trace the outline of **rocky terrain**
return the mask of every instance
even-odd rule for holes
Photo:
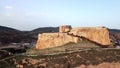
[[[65,52],[67,53],[65,53],[53,55],[38,55],[40,56],[33,55],[29,56],[31,55],[18,55],[11,57],[11,58],[0,61],[0,64],[3,64],[2,66],[0,65],[0,68],[9,68],[7,67],[13,68],[17,68],[15,67],[20,68],[118,68],[120,67],[119,63],[120,65],[120,49],[91,49],[87,50],[82,50],[70,53]]]
[[[95,44],[85,39],[85,40],[76,44],[77,43],[69,43],[64,46],[62,46],[51,48],[39,50],[34,49],[36,48],[32,48],[28,50],[27,51],[27,52],[23,54],[14,55],[4,59],[0,60],[0,68],[9,68],[7,67],[12,68],[119,68],[120,60],[120,49],[118,48],[101,48]]]
[[[11,48],[0,49],[0,68],[120,68],[120,47],[119,49],[120,43],[120,30],[110,29],[109,28],[110,37],[113,47],[107,48],[102,48],[98,45],[100,44],[93,43],[93,42],[83,38],[82,41],[80,41],[77,43],[70,42],[66,44],[64,45],[66,46],[59,46],[57,47],[44,49],[38,50],[37,51],[35,47],[28,49],[25,47],[18,47],[17,49]],[[6,46],[11,43],[31,42],[35,41],[36,43],[37,39],[37,34],[47,32],[47,33],[49,32],[53,33],[58,32],[59,28],[57,27],[52,27],[40,28],[30,31],[22,31],[11,28],[1,26],[0,29],[0,46]],[[69,31],[69,29],[68,29],[64,32]],[[113,48],[114,47],[116,48]],[[22,48],[24,49],[21,49]]]
[[[110,46],[110,38],[108,29],[104,27],[84,27],[72,28],[71,26],[67,25],[63,26],[60,26],[59,28],[59,32],[53,33],[45,33],[39,34],[38,39],[36,46],[36,49],[42,49],[55,47],[65,45],[63,44],[71,43],[69,42],[77,43],[81,41],[82,41],[83,38],[88,40],[92,42],[100,45],[104,47],[105,46],[106,48],[109,44]]]

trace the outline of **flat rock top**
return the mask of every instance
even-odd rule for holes
[[[107,29],[106,27],[77,27],[75,28],[70,29],[73,30],[79,30],[83,29],[90,30],[96,30]]]

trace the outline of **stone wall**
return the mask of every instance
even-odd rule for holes
[[[36,49],[41,49],[50,48],[58,46],[61,46],[67,43],[72,42],[77,43],[81,40],[78,39],[82,39],[79,37],[83,37],[93,42],[100,44],[102,46],[106,46],[110,44],[109,33],[108,29],[104,27],[88,27],[74,28],[72,30],[71,26],[63,26],[59,27],[59,33],[47,33],[39,34],[38,39],[36,46]]]

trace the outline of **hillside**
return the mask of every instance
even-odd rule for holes
[[[85,39],[82,39],[84,40],[80,42],[76,44],[77,43],[69,43],[64,45],[66,46],[62,46],[51,48],[40,50],[33,49],[35,48],[27,49],[27,51],[23,53],[21,51],[23,51],[23,49],[12,49],[13,52],[17,52],[14,50],[18,50],[18,52],[20,51],[20,53],[14,54],[9,54],[10,52],[5,51],[7,50],[2,50],[0,51],[1,53],[0,58],[4,58],[0,60],[0,68],[8,68],[8,67],[12,68],[16,68],[16,67],[20,68],[20,66],[26,68],[79,68],[80,66],[84,66],[84,68],[94,68],[99,67],[99,65],[107,63],[107,64],[118,67],[117,65],[120,65],[120,49],[118,48],[100,48],[98,44],[92,43],[92,42]],[[37,36],[39,33],[54,32],[58,32],[58,27],[50,27],[38,28],[34,30],[30,31],[22,31],[11,28],[0,26],[0,42],[3,44],[14,42],[30,42],[37,41]],[[120,45],[120,30],[110,29],[109,28],[110,33],[110,37],[115,44],[116,45]],[[107,68],[105,67],[100,67],[103,68]],[[11,50],[10,48],[9,50]],[[109,66],[108,68],[110,68]]]
[[[50,32],[54,33],[52,32],[58,32],[59,31],[59,27],[42,27],[44,28],[39,28],[35,29],[30,32],[31,34],[37,37],[39,35],[37,34],[44,33],[52,33]]]
[[[9,43],[13,43],[26,42],[31,42],[32,39],[34,39],[34,37],[28,33],[30,32],[28,31],[22,31],[11,28],[3,26],[0,26],[0,43],[1,45],[5,45]]]
[[[0,26],[0,32],[6,32],[4,33],[9,32],[13,32],[18,33],[22,31],[12,28],[3,26]]]
[[[120,47],[120,30],[116,29],[109,29],[110,35],[110,39],[111,37],[112,41],[115,45],[119,45]]]
[[[29,31],[22,31],[8,27],[2,26],[0,26],[0,43],[3,44],[14,43],[27,42],[32,42],[37,41],[37,35],[40,33],[53,32],[58,32],[58,29],[60,28],[56,27],[49,27],[39,28]]]
[[[46,33],[51,32],[58,32],[59,31],[59,27],[42,27],[44,28],[39,28],[32,30],[32,32],[43,33],[43,32],[45,33],[48,32]]]
[[[108,30],[112,33],[120,33],[120,30],[118,29],[110,29]]]
[[[22,54],[13,55],[7,58],[0,60],[0,68],[9,68],[7,67],[16,68],[20,68],[17,66],[20,66],[24,68],[80,68],[78,67],[82,68],[82,67],[79,66],[85,66],[84,68],[99,68],[99,66],[101,66],[102,63],[103,65],[104,66],[104,63],[106,63],[117,68],[120,63],[119,60],[120,62],[120,51],[119,53],[120,49],[118,48],[102,48],[96,47],[97,44],[92,43],[89,41],[85,40],[78,43],[79,44],[74,43],[70,43],[65,45],[66,46],[63,46],[52,48],[45,49],[41,50],[37,50],[33,48],[29,49],[26,53]],[[111,68],[111,67],[100,67],[102,68]],[[4,57],[6,55],[5,53]]]
[[[3,68],[9,68],[7,67],[15,68],[19,68],[18,66],[22,67],[20,68],[112,68],[114,67],[109,67],[110,65],[115,67],[114,68],[119,68],[118,65],[120,64],[119,60],[120,62],[120,55],[119,57],[120,53],[120,49],[98,49],[100,48],[96,49],[95,48],[91,49],[87,49],[83,48],[85,49],[80,49],[77,51],[73,52],[69,52],[63,51],[64,53],[49,55],[35,55],[37,54],[31,55],[25,55],[27,54],[21,55],[16,55],[6,59],[1,60],[0,63],[1,64],[3,64],[0,67]],[[108,63],[107,67],[106,66],[106,64],[105,65],[102,63],[107,63]],[[49,53],[49,51],[46,51],[46,53]],[[103,64],[102,67],[101,66],[101,64]],[[79,46],[78,44],[77,46]],[[84,64],[84,67],[83,66]]]

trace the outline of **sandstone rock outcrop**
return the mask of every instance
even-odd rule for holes
[[[107,28],[103,27],[83,27],[79,28],[75,28],[70,31],[69,34],[71,34],[75,36],[78,36],[83,37],[89,40],[99,44],[102,45],[109,45],[110,43],[109,32]]]
[[[36,46],[36,49],[41,49],[50,48],[58,46],[61,46],[70,42],[78,43],[82,37],[83,38],[84,38],[91,41],[95,43],[97,43],[103,46],[109,45],[110,44],[109,33],[108,29],[104,27],[88,27],[74,28],[72,30],[72,27],[67,25],[68,26],[60,26],[59,29],[59,33],[47,33],[39,34],[38,39]]]
[[[59,32],[62,33],[71,32],[69,31],[73,28],[69,25],[64,25],[66,26],[60,26],[59,28]]]
[[[50,48],[58,46],[61,46],[67,43],[72,42],[76,42],[77,43],[79,39],[78,37],[71,36],[66,33],[42,33],[44,34],[39,34],[38,41],[37,42],[36,49],[41,49]]]

